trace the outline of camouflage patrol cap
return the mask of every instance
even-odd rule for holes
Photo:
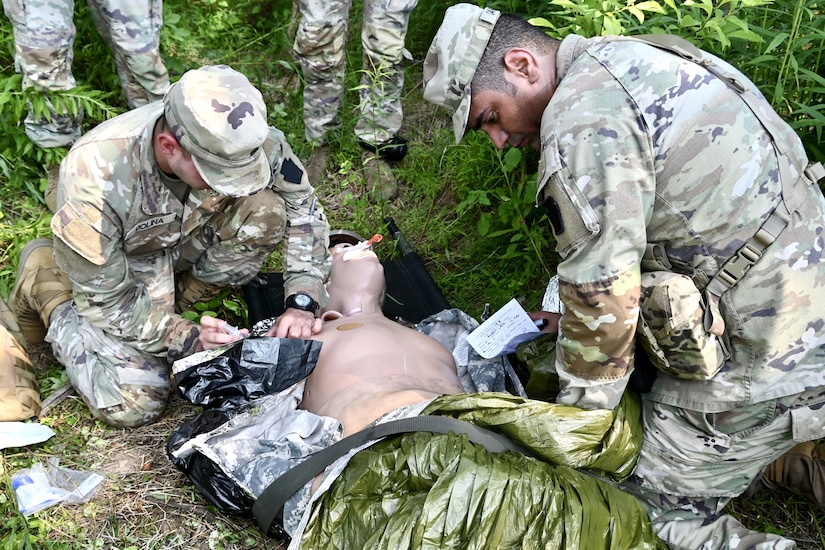
[[[453,127],[457,144],[461,141],[466,132],[471,100],[470,85],[500,12],[489,8],[483,8],[467,3],[455,5],[447,9],[442,23],[430,47],[426,57],[423,70],[425,83],[424,96],[428,101],[444,107],[452,112]]]
[[[221,194],[234,197],[248,196],[266,187],[271,177],[269,162],[262,148],[269,132],[266,107],[261,94],[244,75],[226,66],[206,66],[187,72],[167,92],[164,98],[164,113],[167,121],[181,146],[190,153],[196,169],[210,187]]]

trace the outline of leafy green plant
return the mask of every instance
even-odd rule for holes
[[[247,326],[249,321],[247,305],[237,290],[228,287],[214,298],[206,302],[198,302],[193,305],[191,310],[184,311],[181,315],[186,319],[194,322],[199,323],[202,316],[216,317],[241,326]]]
[[[551,256],[552,244],[548,238],[548,226],[543,214],[535,207],[536,186],[535,174],[527,174],[527,155],[518,149],[512,148],[497,153],[496,160],[503,176],[494,188],[479,188],[471,190],[457,206],[458,214],[462,213],[472,206],[478,206],[482,211],[478,218],[477,229],[480,237],[486,239],[495,239],[506,238],[508,244],[499,258],[511,261],[526,257],[532,260],[523,268],[542,277],[549,278],[554,271],[554,263],[547,260]]]
[[[21,90],[21,77],[15,74],[0,80],[0,107],[6,115],[0,119],[0,182],[3,186],[3,194],[14,194],[24,191],[44,204],[43,193],[45,186],[44,172],[47,167],[58,165],[66,152],[66,148],[53,148],[45,149],[35,146],[23,131],[21,122],[29,111],[35,119],[44,118],[51,121],[54,112],[67,113],[75,116],[82,112],[90,121],[102,121],[119,114],[123,109],[110,105],[112,93],[95,90],[82,86],[66,91],[51,92],[47,94],[31,89]]]
[[[825,129],[825,12],[821,3],[808,0],[798,0],[781,5],[787,8],[781,11],[778,5],[767,6],[761,10],[757,32],[763,37],[766,47],[760,51],[743,53],[742,64],[753,73],[754,80],[778,112],[785,117],[800,136],[810,156],[816,160],[825,161],[825,148],[823,144],[823,133]]]

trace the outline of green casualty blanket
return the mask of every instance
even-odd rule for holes
[[[422,414],[439,414],[459,418],[503,434],[532,450],[539,459],[512,452],[494,454],[456,434],[439,435],[417,432],[389,438],[356,453],[329,489],[315,501],[299,542],[301,548],[348,549],[382,548],[396,550],[432,548],[511,548],[596,549],[667,548],[653,533],[646,513],[636,499],[593,474],[616,480],[627,478],[635,463],[641,442],[640,409],[638,399],[628,394],[614,411],[591,411],[498,393],[447,395],[434,400]]]

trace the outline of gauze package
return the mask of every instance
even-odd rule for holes
[[[12,484],[17,498],[19,511],[26,517],[40,510],[62,502],[69,503],[78,503],[88,501],[104,479],[102,474],[95,472],[83,472],[60,467],[58,458],[49,458],[46,468],[40,462],[29,468],[18,471],[12,477]]]

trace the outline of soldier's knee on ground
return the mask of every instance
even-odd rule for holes
[[[821,508],[825,508],[825,440],[800,443],[768,466],[765,470],[762,481],[768,488],[783,487],[788,489],[796,494],[809,498]]]
[[[164,413],[171,391],[171,386],[157,386],[129,385],[125,384],[120,386],[120,391],[125,400],[122,404],[112,407],[98,409],[90,407],[91,415],[110,425],[116,427],[138,427],[158,420]]]
[[[250,250],[263,250],[270,253],[276,249],[281,242],[286,230],[287,218],[286,207],[284,199],[272,189],[267,188],[251,196],[237,199],[231,207],[227,210],[224,222],[215,229],[220,238],[222,243],[230,243],[234,246],[242,246]],[[299,173],[303,180],[304,175]]]

